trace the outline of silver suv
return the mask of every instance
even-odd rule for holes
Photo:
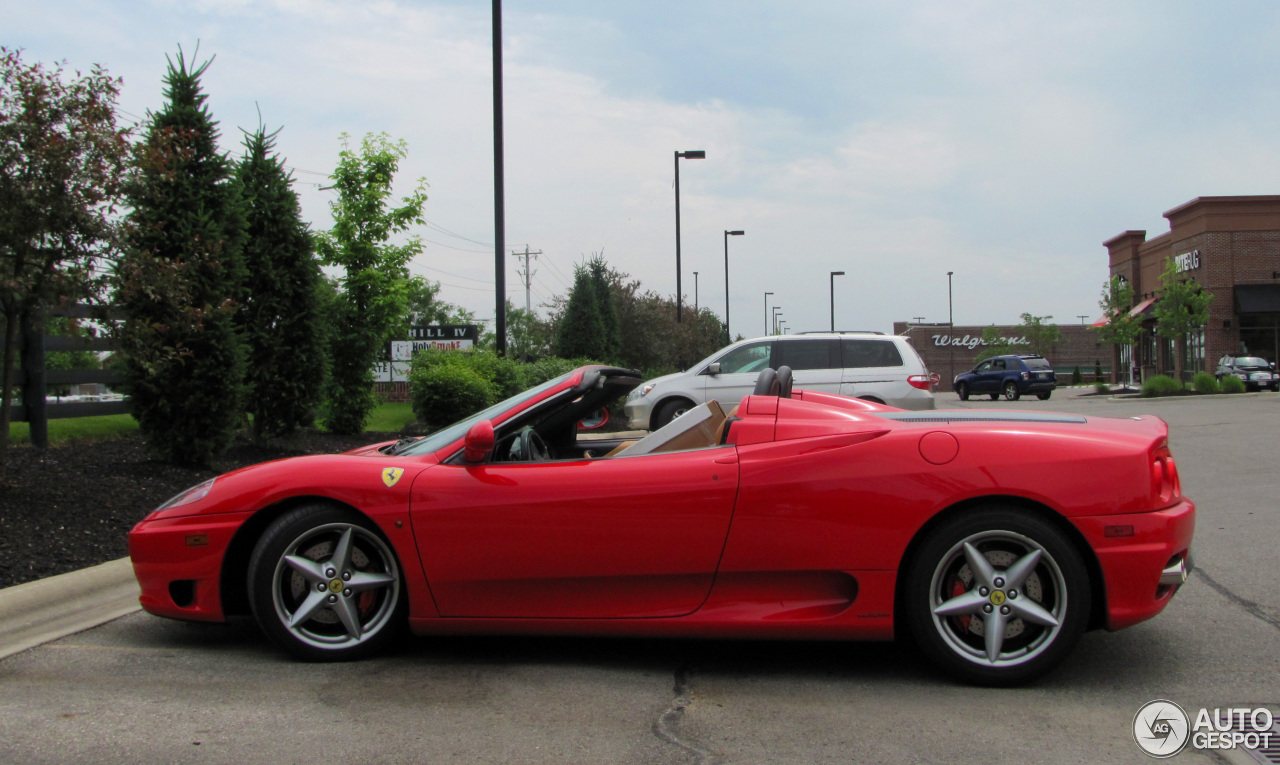
[[[932,387],[939,379],[929,371],[906,337],[861,332],[857,333],[809,333],[742,340],[718,351],[685,372],[654,378],[633,390],[625,405],[630,428],[656,430],[689,409],[714,398],[728,412],[752,391],[760,370],[785,366],[792,368],[795,387],[850,396],[905,409],[935,409]]]

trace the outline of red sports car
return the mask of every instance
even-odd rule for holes
[[[875,640],[909,634],[932,661],[971,683],[1023,683],[1057,665],[1087,628],[1121,629],[1159,614],[1189,574],[1195,505],[1183,497],[1164,422],[1154,417],[1110,419],[1061,414],[978,410],[910,412],[838,396],[791,389],[789,370],[764,370],[757,388],[727,415],[711,401],[636,441],[582,440],[578,422],[641,383],[638,372],[591,365],[554,379],[431,435],[334,455],[291,458],[240,469],[195,486],[165,503],[131,530],[129,547],[145,610],[160,616],[216,622],[250,612],[270,639],[303,660],[349,659],[372,653],[406,626],[416,634],[490,633]]]

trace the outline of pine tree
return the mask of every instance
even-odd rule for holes
[[[247,409],[253,416],[254,439],[283,435],[314,421],[324,383],[325,362],[316,283],[322,278],[306,224],[301,219],[298,199],[282,159],[274,150],[277,131],[269,134],[261,127],[245,136],[245,153],[235,169],[246,228],[244,259],[248,275],[246,300],[239,316],[247,352]]]
[[[599,355],[592,357],[611,363],[617,363],[621,347],[621,338],[619,318],[608,268],[606,263],[601,255],[595,254],[587,264],[591,284],[595,293],[597,310],[600,316],[601,330]]]
[[[128,189],[127,249],[116,270],[116,300],[128,317],[119,331],[126,391],[131,395],[131,408],[151,448],[165,459],[182,464],[202,464],[230,445],[242,414],[244,358],[234,316],[243,294],[244,270],[241,251],[244,224],[238,206],[238,190],[226,156],[217,150],[218,127],[209,113],[199,80],[212,60],[190,69],[180,50],[165,76],[167,105],[149,116],[145,140],[137,151],[135,172]]]
[[[604,352],[603,341],[605,329],[600,313],[596,290],[588,268],[580,265],[575,268],[574,283],[562,318],[558,327],[556,341],[556,354],[562,358],[584,358],[600,360]]]

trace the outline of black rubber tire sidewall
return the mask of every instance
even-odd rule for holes
[[[1020,396],[1016,383],[1009,382],[1004,385],[1002,389],[1004,397],[1008,400],[1013,401],[1019,400]]]
[[[346,523],[359,526],[382,538],[381,532],[366,518],[351,510],[327,504],[309,504],[292,509],[271,523],[256,544],[248,565],[247,578],[250,609],[259,627],[272,642],[299,660],[325,662],[354,660],[379,652],[402,634],[407,623],[407,594],[402,567],[392,545],[383,538],[391,552],[400,580],[400,590],[397,604],[390,618],[377,634],[360,644],[349,648],[322,649],[300,641],[278,620],[273,601],[275,567],[287,546],[309,529],[332,523]]]
[[[956,388],[960,401],[967,401],[969,398],[969,392],[968,385],[964,383],[959,383]]]
[[[932,663],[959,680],[975,685],[999,687],[1022,685],[1035,679],[1057,666],[1070,652],[1087,626],[1091,608],[1091,592],[1087,568],[1079,551],[1064,533],[1049,522],[1019,509],[990,504],[955,516],[933,530],[905,565],[912,567],[905,576],[901,616],[919,648]],[[992,530],[1010,531],[1028,537],[1040,545],[1052,556],[1062,574],[1067,591],[1068,606],[1066,617],[1052,643],[1044,652],[1024,664],[1002,668],[983,666],[957,655],[939,635],[929,607],[931,582],[938,563],[955,544],[973,534]]]
[[[691,403],[678,399],[664,402],[657,408],[651,426],[650,430],[655,431],[668,424],[675,419],[675,415],[676,411],[682,408],[689,409],[693,406]]]

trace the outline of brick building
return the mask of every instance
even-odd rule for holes
[[[1157,373],[1171,374],[1174,367],[1173,342],[1155,336],[1153,307],[1160,291],[1160,278],[1167,259],[1172,256],[1185,277],[1194,280],[1213,297],[1206,327],[1188,339],[1187,376],[1199,370],[1214,371],[1221,355],[1245,353],[1277,362],[1280,353],[1280,196],[1234,196],[1230,197],[1199,197],[1164,213],[1171,231],[1147,241],[1145,231],[1126,231],[1104,242],[1109,254],[1109,274],[1122,276],[1135,291],[1134,311],[1145,316],[1143,336],[1139,344],[1139,365],[1144,377]],[[1128,349],[1110,349],[1111,368],[1118,374],[1128,365]]]
[[[938,373],[942,379],[934,391],[951,391],[954,375],[973,369],[977,362],[976,357],[982,352],[981,337],[987,326],[957,326],[950,329],[947,324],[913,324],[905,322],[894,322],[893,334],[907,336],[930,370]],[[1059,329],[1063,339],[1045,354],[1058,376],[1060,385],[1069,384],[1074,370],[1079,367],[1084,382],[1095,382],[1095,368],[1100,364],[1105,378],[1111,373],[1111,346],[1100,343],[1096,332],[1079,324],[1060,324]],[[1002,337],[1007,338],[1013,343],[1023,339],[1021,325],[997,326]],[[1029,353],[1026,349],[1015,348],[1014,352]]]

